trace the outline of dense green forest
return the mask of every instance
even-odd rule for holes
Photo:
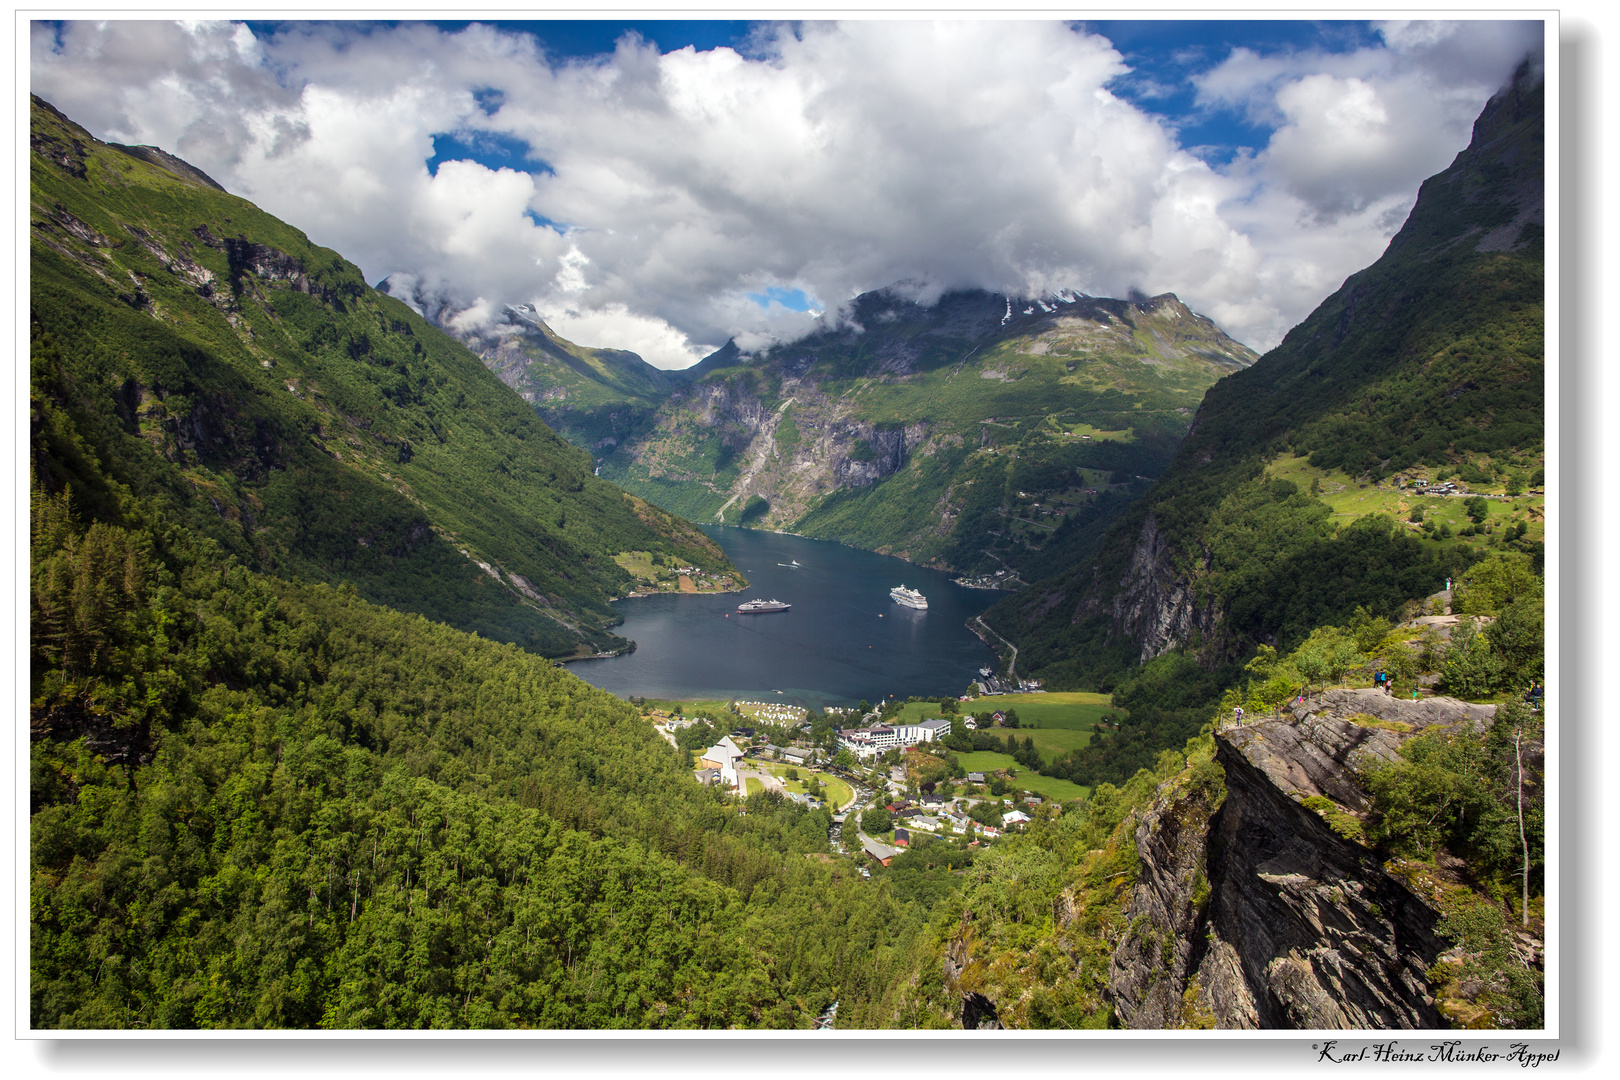
[[[255,573],[157,507],[120,492],[123,525],[82,518],[72,497],[35,488],[33,515],[31,1024],[36,1027],[801,1027],[835,999],[852,1022],[879,1023],[881,1002],[924,908],[859,884],[853,873],[802,857],[827,848],[828,816],[767,795],[739,804],[694,783],[681,758],[632,707],[521,650],[365,602],[351,585],[299,584]]]
[[[109,476],[213,538],[248,566],[303,580],[349,582],[370,599],[556,656],[624,646],[607,628],[619,620],[606,601],[628,590],[630,579],[610,556],[628,549],[675,555],[688,564],[731,570],[721,550],[690,525],[594,477],[590,458],[554,434],[470,352],[401,303],[368,287],[355,266],[174,160],[107,147],[37,98],[33,101],[30,310],[36,414],[34,469],[48,492],[73,484],[88,509],[105,517],[112,505],[81,459],[97,455]]]

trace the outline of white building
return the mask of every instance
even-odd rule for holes
[[[951,721],[942,718],[926,720],[911,724],[897,725],[894,729],[899,745],[908,746],[940,739],[951,731]]]
[[[716,744],[703,752],[700,767],[706,769],[715,769],[724,783],[736,789],[739,785],[736,762],[743,757],[743,751],[733,742],[729,736],[725,736]]]

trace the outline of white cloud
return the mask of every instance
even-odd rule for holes
[[[909,279],[930,290],[969,285],[1016,293],[1069,288],[1096,294],[1173,291],[1253,346],[1268,347],[1348,274],[1376,258],[1425,178],[1466,144],[1469,123],[1526,45],[1525,24],[1381,24],[1385,47],[1346,54],[1263,57],[1239,49],[1199,82],[1207,108],[1239,108],[1277,127],[1268,147],[1218,172],[1185,151],[1165,125],[1104,89],[1126,67],[1110,43],[1057,22],[854,22],[762,27],[748,56],[729,50],[659,52],[632,37],[600,61],[550,64],[531,38],[476,25],[456,34],[423,25],[315,24],[258,40],[241,24],[109,22],[34,28],[32,87],[103,139],[160,144],[359,263],[370,279],[406,274],[420,292],[489,313],[508,303],[532,303],[562,335],[587,345],[633,349],[661,366],[683,366],[733,336],[754,346],[815,324],[803,313],[748,298],[771,287],[802,290],[830,310],[862,291]],[[435,133],[517,138],[551,167],[531,174],[450,161],[427,173]],[[495,88],[503,105],[487,115],[473,93]]]
[[[1386,46],[1336,54],[1304,52],[1264,56],[1238,48],[1222,63],[1195,79],[1201,105],[1240,108],[1256,122],[1276,127],[1267,146],[1242,173],[1266,194],[1279,190],[1298,199],[1304,209],[1324,221],[1360,211],[1386,197],[1400,195],[1408,204],[1420,181],[1444,168],[1467,142],[1472,123],[1490,94],[1506,82],[1515,64],[1541,41],[1540,23],[1466,22],[1396,22],[1377,24]]]

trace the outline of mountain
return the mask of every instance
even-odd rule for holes
[[[688,381],[686,373],[665,371],[647,363],[631,351],[582,347],[560,337],[527,305],[505,308],[498,319],[490,324],[452,330],[455,336],[481,357],[496,375],[528,402],[546,409],[567,401],[572,409],[622,403],[654,404],[672,389]],[[414,290],[402,290],[398,296],[419,312],[430,314],[440,326],[452,314],[445,305]],[[392,278],[378,285],[380,290],[395,296]]]
[[[31,121],[31,327],[33,342],[32,469],[42,495],[69,492],[77,513],[126,524],[131,498],[160,506],[249,567],[305,580],[349,583],[368,599],[559,657],[626,647],[608,628],[620,620],[606,602],[629,591],[633,579],[613,556],[638,550],[731,575],[732,569],[720,549],[688,524],[594,476],[591,458],[557,436],[471,353],[402,303],[367,287],[356,267],[162,150],[102,144],[37,97]]]
[[[730,343],[687,372],[656,373],[623,355],[569,345],[525,312],[509,312],[497,331],[456,332],[504,379],[530,393],[546,422],[595,456],[603,477],[690,519],[784,529],[971,573],[1003,572],[1001,584],[1072,561],[1167,463],[1201,394],[1214,381],[1249,364],[1255,355],[1169,294],[1127,302],[1073,294],[1021,300],[982,292],[951,292],[927,306],[893,288],[858,296],[839,324],[753,355]]]
[[[1429,596],[1487,552],[1523,552],[1539,565],[1544,503],[1538,491],[1544,466],[1543,89],[1528,67],[1481,112],[1468,148],[1423,187],[1409,217],[1377,263],[1352,276],[1264,358],[1210,387],[1172,463],[1152,489],[1111,527],[1097,554],[997,605],[985,619],[1019,648],[1020,669],[1060,685],[1111,687],[1136,666],[1190,646],[1198,664],[1182,665],[1191,680],[1266,644],[1289,649],[1315,626],[1346,621],[1357,607],[1393,618],[1405,603]],[[1479,502],[1436,496],[1434,486],[1448,479]],[[1205,689],[1218,695],[1221,678],[1204,679]]]

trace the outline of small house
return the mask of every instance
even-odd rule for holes
[[[884,866],[888,866],[897,852],[895,848],[890,847],[872,839],[866,839],[863,843],[863,849],[866,854]]]

